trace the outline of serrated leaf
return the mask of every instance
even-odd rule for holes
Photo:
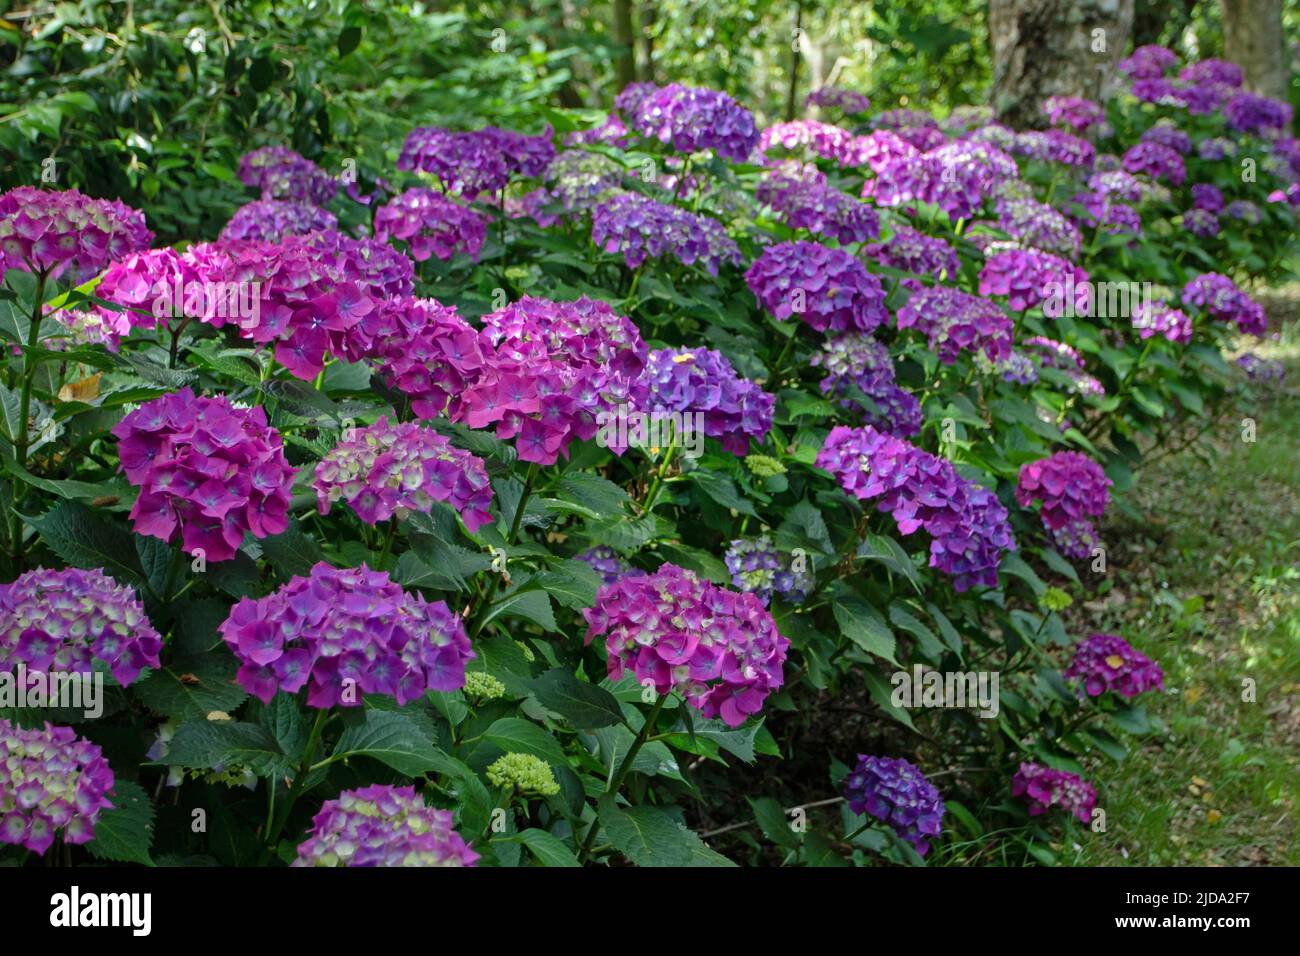
[[[72,566],[89,569],[101,568],[121,584],[143,584],[147,582],[139,562],[131,533],[122,525],[109,523],[85,506],[71,502],[62,502],[39,517],[24,517],[27,522],[39,531],[47,547]]]
[[[560,715],[577,729],[590,730],[622,723],[623,717],[619,704],[612,694],[600,687],[580,680],[567,668],[555,668],[529,683],[530,688],[542,705]]]
[[[534,828],[529,828],[518,833],[514,838],[524,844],[538,861],[548,867],[577,867],[581,865],[571,850],[561,841],[549,832]]]
[[[568,767],[568,760],[563,749],[553,735],[538,725],[520,718],[508,717],[496,720],[483,734],[483,739],[508,753],[515,752],[530,754],[546,761],[556,768]]]
[[[842,634],[863,650],[896,664],[895,655],[896,647],[895,636],[882,615],[861,596],[853,590],[841,578],[832,585],[833,613]]]
[[[293,758],[284,752],[277,741],[260,725],[241,722],[209,721],[205,719],[192,719],[182,725],[168,744],[166,753],[158,762],[164,765],[200,769],[243,767],[260,777],[276,777],[291,774]]]
[[[145,791],[134,781],[118,779],[114,783],[110,798],[114,806],[101,812],[94,829],[94,838],[86,844],[86,850],[95,858],[106,861],[139,863],[148,866],[154,866],[150,853],[153,837],[155,810]]]
[[[697,848],[703,846],[698,835],[688,829],[666,811],[654,806],[619,807],[614,796],[606,794],[599,802],[598,815],[604,834],[612,845],[630,861],[641,867],[668,867],[688,865]]]
[[[413,720],[399,712],[367,709],[362,721],[346,729],[335,746],[332,760],[362,756],[378,760],[407,777],[417,777],[431,771],[456,775],[461,770],[449,756],[434,745]]]
[[[248,696],[234,680],[238,665],[230,653],[215,653],[194,658],[176,657],[132,687],[133,692],[150,709],[167,717],[184,721],[202,720],[213,711],[232,713]]]

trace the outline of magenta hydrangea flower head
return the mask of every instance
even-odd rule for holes
[[[890,164],[880,171],[877,180],[868,182],[864,195],[871,195],[876,203],[883,206],[904,206],[920,200],[938,206],[952,219],[971,218],[1002,183],[1018,178],[1018,168],[1013,158],[991,144],[959,139],[910,158],[903,158]]]
[[[932,275],[936,282],[954,279],[959,271],[960,265],[955,249],[941,238],[931,237],[907,225],[897,225],[888,240],[863,247],[864,251],[884,266],[921,275]]]
[[[1136,144],[1125,152],[1122,160],[1124,170],[1134,174],[1145,174],[1156,180],[1166,180],[1173,186],[1180,186],[1186,178],[1185,164],[1181,155],[1175,150],[1159,143],[1142,142]]]
[[[1178,63],[1178,55],[1171,49],[1158,45],[1151,44],[1137,47],[1130,56],[1120,61],[1117,68],[1132,79],[1152,79],[1161,77]]]
[[[692,153],[712,148],[721,158],[743,163],[750,157],[759,138],[753,114],[725,93],[707,88],[693,88],[674,83],[645,93],[631,109],[622,105],[630,127],[642,135],[669,145],[678,152]]]
[[[1036,500],[1041,501],[1041,519],[1050,532],[1073,525],[1069,539],[1078,538],[1090,529],[1079,526],[1103,515],[1109,499],[1109,490],[1113,483],[1098,464],[1079,452],[1060,451],[1046,458],[1025,464],[1021,469],[1015,495],[1018,503],[1027,509]],[[1070,557],[1087,557],[1085,553],[1070,553]]]
[[[1081,681],[1081,690],[1091,698],[1112,691],[1127,699],[1152,689],[1163,689],[1163,674],[1160,666],[1136,650],[1120,636],[1100,633],[1090,636],[1077,644],[1072,662],[1064,672],[1064,677]]]
[[[1097,800],[1096,792],[1093,786],[1074,774],[1033,763],[1021,763],[1012,781],[1012,796],[1023,796],[1028,804],[1030,817],[1041,815],[1053,807],[1060,807],[1084,823],[1089,823]]]
[[[815,181],[790,178],[778,172],[759,183],[756,194],[758,201],[773,207],[785,225],[794,230],[805,229],[811,233],[835,239],[841,245],[864,241],[879,235],[880,221],[876,210],[841,191]]]
[[[602,545],[590,548],[576,555],[576,559],[588,565],[601,576],[602,584],[608,585],[624,576],[633,576],[646,573],[633,567],[612,547]]]
[[[267,704],[279,690],[292,695],[307,685],[309,707],[360,706],[362,693],[394,697],[400,706],[430,691],[451,691],[464,686],[465,664],[475,656],[461,620],[443,601],[430,602],[392,581],[386,573],[364,567],[338,569],[320,561],[305,577],[297,576],[264,598],[241,598],[218,630],[241,666],[236,679],[243,688]]]
[[[552,129],[548,126],[542,133],[532,136],[491,127],[469,132],[459,132],[439,127],[417,127],[408,134],[399,156],[397,168],[404,171],[421,171],[436,175],[446,189],[469,200],[477,199],[485,194],[494,195],[506,187],[513,173],[533,178],[540,177],[555,155]]]
[[[675,690],[706,717],[720,717],[729,727],[737,727],[761,710],[765,698],[784,684],[783,669],[789,644],[757,596],[723,589],[678,566],[666,563],[655,574],[625,577],[599,589],[594,607],[582,611],[588,623],[586,643],[604,635],[610,679],[619,680],[629,670],[641,685],[652,685],[659,695]]]
[[[144,667],[158,668],[162,639],[149,621],[134,589],[117,583],[100,569],[84,570],[69,568],[58,571],[39,569],[27,572],[11,583],[0,585],[0,670],[7,670],[20,663],[29,671],[91,673],[94,659],[104,663],[119,684],[126,686],[134,682]]]
[[[888,321],[889,314],[885,306],[886,295],[879,279],[867,271],[860,261],[845,251],[806,241],[796,241],[769,246],[745,273],[746,282],[760,304],[776,318],[783,320],[795,315],[818,332],[872,331]]]
[[[942,130],[936,126],[912,126],[901,128],[896,131],[897,136],[917,149],[923,152],[936,149],[948,142],[948,138]]]
[[[865,113],[870,107],[870,99],[862,93],[841,87],[828,86],[815,89],[809,93],[804,102],[805,107],[813,106],[838,109],[846,115],[851,116]]]
[[[246,532],[259,539],[285,531],[294,473],[285,458],[280,433],[268,426],[264,408],[235,408],[225,396],[198,397],[188,388],[152,400],[125,416],[111,432],[119,439],[118,451],[122,469],[140,492],[130,514],[136,533],[170,542],[179,535],[187,554],[201,549],[208,562],[224,561],[234,557]]]
[[[1132,313],[1132,327],[1138,331],[1140,339],[1147,339],[1159,334],[1171,342],[1191,342],[1193,327],[1191,319],[1180,310],[1172,307],[1162,300],[1140,304]]]
[[[857,814],[868,814],[884,822],[901,838],[906,840],[922,857],[928,852],[931,840],[939,836],[946,807],[938,790],[929,782],[918,768],[905,759],[859,755],[857,765],[844,781],[844,791],[850,810]]]
[[[311,232],[337,229],[337,219],[333,213],[310,203],[285,200],[258,200],[240,207],[222,230],[220,239],[248,240],[277,242],[289,235],[304,235]]]
[[[418,417],[427,419],[446,414],[454,418],[462,413],[464,392],[488,369],[489,359],[479,335],[455,310],[434,300],[405,296],[381,302],[350,331],[342,354],[350,361],[370,360],[388,386],[412,398],[412,410]]]
[[[453,447],[445,437],[414,422],[390,425],[384,416],[373,425],[357,429],[332,449],[316,466],[314,482],[320,513],[328,514],[333,502],[343,499],[364,523],[374,526],[396,515],[430,511],[435,501],[445,502],[457,511],[471,533],[491,520],[489,510],[494,496],[483,461],[469,452]]]
[[[993,302],[949,287],[935,286],[915,289],[905,305],[897,312],[898,329],[915,328],[926,335],[930,347],[944,364],[953,364],[961,352],[979,350],[993,363],[1001,362],[1010,354],[1015,327],[1009,316]]]
[[[1044,312],[1052,318],[1063,314],[1071,293],[1074,297],[1076,310],[1085,315],[1090,306],[1088,273],[1057,256],[1031,249],[1012,249],[995,254],[987,260],[980,274],[979,295],[1007,295],[1010,308],[1019,312],[1044,303]]]
[[[35,854],[44,854],[60,832],[66,844],[80,845],[92,840],[102,811],[114,806],[108,795],[113,788],[114,775],[99,746],[77,736],[72,728],[45,724],[43,728],[25,729],[0,718],[0,843],[21,846]]]
[[[762,442],[771,429],[776,398],[756,383],[740,377],[731,364],[721,353],[701,347],[694,349],[662,349],[651,352],[638,384],[638,391],[649,410],[701,416],[705,436],[718,439],[725,451],[741,456],[749,451],[751,439]]]
[[[108,266],[95,290],[97,297],[121,306],[118,310],[95,304],[88,306],[85,321],[101,330],[102,339],[111,351],[117,351],[121,339],[127,337],[134,328],[154,329],[169,322],[173,313],[174,290],[178,287],[184,291],[188,284],[198,278],[198,272],[187,258],[169,247],[132,253]],[[54,317],[66,323],[78,322],[78,315],[60,310]]]
[[[1001,553],[1016,548],[1005,508],[990,490],[960,477],[951,463],[867,425],[857,429],[839,425],[831,431],[814,464],[830,472],[846,492],[863,501],[878,499],[876,508],[892,515],[902,535],[924,528],[931,536],[929,565],[952,577],[955,589],[962,592],[973,586],[996,587]]]
[[[344,791],[335,799],[326,801],[315,817],[307,839],[298,847],[297,856],[291,865],[297,867],[467,867],[475,865],[479,857],[453,828],[452,812],[427,806],[412,786],[373,785],[368,787]]]
[[[850,151],[846,154],[853,159],[852,165],[866,165],[877,176],[899,163],[915,159],[922,152],[892,131],[880,129],[853,139]],[[873,184],[869,181],[863,193],[864,198],[872,194]]]
[[[76,285],[101,272],[109,263],[149,248],[153,235],[146,226],[144,214],[119,202],[92,198],[74,189],[55,191],[22,186],[0,194],[0,281],[9,269],[45,273],[52,278],[64,276]]]
[[[400,239],[408,244],[411,257],[418,261],[426,261],[431,255],[443,260],[450,259],[459,251],[476,260],[486,237],[486,222],[477,213],[429,188],[415,187],[395,197],[377,211],[374,221],[375,237],[383,240]]]
[[[1048,96],[1042,104],[1041,109],[1053,125],[1062,125],[1081,132],[1101,123],[1104,117],[1102,107],[1097,103],[1084,98],[1071,96]]]
[[[732,540],[723,559],[732,577],[732,584],[741,591],[756,594],[766,607],[774,595],[791,604],[802,604],[815,586],[815,579],[810,570],[796,559],[776,549],[767,535],[757,537]]]
[[[1182,82],[1192,84],[1206,84],[1236,88],[1243,86],[1244,78],[1242,68],[1234,63],[1220,59],[1209,58],[1188,65],[1180,71],[1179,78]]]
[[[1161,121],[1148,128],[1138,140],[1142,143],[1152,143],[1165,146],[1184,156],[1189,155],[1192,147],[1190,135],[1170,122]]]
[[[602,302],[583,297],[570,303],[526,297],[484,317],[482,336],[487,354],[485,370],[460,397],[450,416],[475,428],[496,426],[496,436],[503,440],[515,439],[519,459],[548,466],[564,455],[573,439],[586,440],[596,436],[599,418],[615,414],[619,406],[639,406],[637,384],[649,352],[635,325]]]
[[[355,239],[333,230],[324,230],[284,240],[284,244],[292,248],[304,250],[332,276],[341,283],[356,283],[371,298],[380,300],[411,295],[415,281],[414,265],[411,259],[381,239],[371,238]]]
[[[1268,137],[1277,135],[1290,128],[1294,109],[1289,103],[1248,92],[1239,92],[1227,102],[1223,112],[1229,127],[1235,131]]]
[[[1190,280],[1181,291],[1183,304],[1201,307],[1215,321],[1235,323],[1243,334],[1262,335],[1267,331],[1267,316],[1263,308],[1240,289],[1228,277],[1214,273],[1205,273]]]
[[[839,398],[841,407],[860,410],[865,422],[886,433],[899,437],[909,437],[919,433],[924,420],[919,400],[896,384],[893,362],[888,350],[883,344],[869,336],[855,332],[824,341],[821,352],[812,357],[810,364],[822,368],[828,374],[819,382],[822,393]],[[865,407],[853,394],[855,387],[869,402]]]
[[[337,182],[315,164],[285,146],[271,146],[253,150],[240,158],[238,177],[242,183],[259,189],[263,200],[282,200],[323,206],[337,195]]]
[[[1042,369],[1052,369],[1065,376],[1072,390],[1084,395],[1105,396],[1105,390],[1099,381],[1084,371],[1086,364],[1076,349],[1065,343],[1039,336],[1034,336],[1024,341],[1023,347],[1027,355]]]
[[[597,204],[593,213],[592,240],[607,253],[621,252],[628,269],[636,269],[647,259],[670,255],[687,266],[698,262],[714,277],[723,264],[739,265],[741,261],[740,249],[718,220],[656,201],[638,193],[620,192]]]
[[[764,129],[760,136],[757,148],[759,153],[765,154],[778,146],[787,151],[823,158],[845,167],[857,166],[866,162],[866,154],[861,139],[842,127],[811,120],[796,120],[772,125]]]

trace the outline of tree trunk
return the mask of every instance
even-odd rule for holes
[[[1226,58],[1242,66],[1247,87],[1260,94],[1277,99],[1286,100],[1289,81],[1289,67],[1282,24],[1283,0],[1221,0]]]
[[[613,40],[617,47],[615,64],[617,87],[620,91],[636,80],[633,23],[633,0],[613,0]]]
[[[1043,100],[1052,95],[1074,95],[1100,101],[1105,95],[1105,85],[1128,44],[1134,13],[1134,0],[990,0],[989,27],[994,60],[993,105],[1001,121],[1017,128],[1041,126],[1046,122],[1039,107]]]
[[[797,95],[801,58],[800,48],[803,42],[802,31],[803,19],[803,0],[798,0],[796,7],[796,15],[791,47],[791,62],[785,116],[787,122],[794,120],[798,110]]]
[[[641,81],[656,83],[656,73],[653,56],[654,50],[654,41],[653,28],[656,21],[657,14],[654,1],[650,0],[641,4],[639,12],[641,35],[642,61],[640,75]]]

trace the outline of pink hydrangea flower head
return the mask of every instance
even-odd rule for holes
[[[432,189],[417,186],[395,197],[377,211],[374,222],[375,237],[384,240],[399,239],[407,243],[411,257],[418,261],[424,261],[433,256],[446,261],[460,251],[477,260],[486,236],[486,221],[472,210]]]
[[[44,273],[53,278],[63,277],[78,285],[101,272],[109,263],[149,248],[154,235],[147,229],[144,214],[117,201],[94,199],[74,189],[56,191],[24,186],[0,194],[0,281],[9,269]]]
[[[1160,666],[1136,650],[1120,636],[1100,633],[1091,635],[1076,645],[1073,659],[1064,673],[1065,678],[1080,681],[1082,691],[1090,698],[1112,691],[1127,699],[1152,689],[1163,689],[1163,674]]]
[[[271,146],[254,150],[241,157],[238,172],[239,180],[245,184],[260,189],[262,200],[279,200],[323,206],[337,195],[337,182],[315,164],[288,147]]]
[[[1074,774],[1033,763],[1022,763],[1013,778],[1012,787],[1012,796],[1023,796],[1029,805],[1029,816],[1041,815],[1053,807],[1059,807],[1076,817],[1080,822],[1089,823],[1097,798],[1094,787]]]
[[[277,242],[289,235],[303,235],[316,231],[337,229],[337,219],[334,214],[311,203],[286,200],[258,200],[240,207],[223,229],[221,239],[251,240]]]

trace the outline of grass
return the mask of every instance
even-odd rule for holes
[[[1063,854],[1063,862],[1080,865],[1300,865],[1300,844],[1295,817],[1300,791],[1300,433],[1300,323],[1292,321],[1277,339],[1253,351],[1286,362],[1288,385],[1261,387],[1238,401],[1234,411],[1188,450],[1150,465],[1127,496],[1129,514],[1103,531],[1113,557],[1106,592],[1084,605],[1074,626],[1122,634],[1165,669],[1166,692],[1146,701],[1159,730],[1138,742],[1122,765],[1096,768],[1108,826]],[[1243,418],[1255,421],[1256,441],[1243,441]]]

